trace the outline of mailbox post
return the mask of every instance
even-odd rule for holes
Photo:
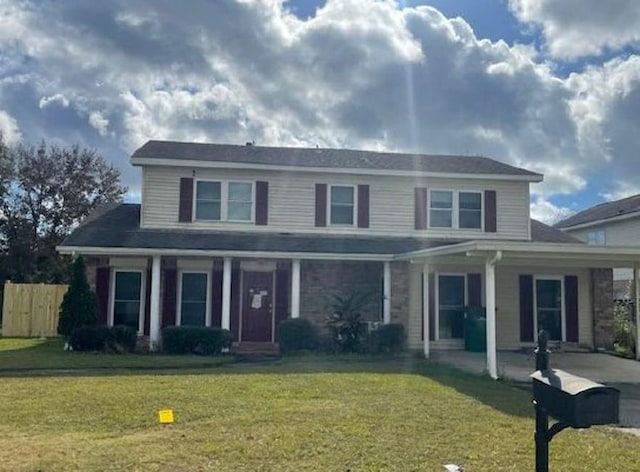
[[[548,334],[543,330],[538,334],[538,346],[535,352],[536,356],[536,371],[531,375],[533,382],[533,402],[536,412],[535,448],[536,452],[536,472],[549,472],[549,443],[555,435],[568,427],[577,428],[588,428],[593,425],[619,423],[619,391],[614,388],[605,386],[584,378],[573,375],[563,371],[549,368]],[[549,416],[554,417],[558,421],[549,428]]]

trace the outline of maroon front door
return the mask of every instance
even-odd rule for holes
[[[241,340],[245,341],[268,342],[272,342],[273,318],[273,273],[269,272],[243,272],[243,294],[242,327]]]

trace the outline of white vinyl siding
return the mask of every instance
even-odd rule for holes
[[[436,237],[461,239],[468,238],[506,239],[525,240],[529,238],[529,183],[493,180],[437,179],[433,178],[418,180],[412,178],[396,177],[304,173],[218,169],[197,169],[195,180],[269,181],[269,199],[268,204],[269,224],[265,226],[252,226],[251,231],[297,232],[308,233]],[[482,192],[488,189],[497,191],[497,233],[486,233],[473,229],[432,228],[427,230],[415,230],[414,187],[440,188],[470,192]],[[187,223],[178,223],[179,182],[181,177],[192,177],[192,169],[165,167],[144,167],[143,172],[143,185],[145,190],[142,209],[145,228],[177,229],[220,229],[216,222],[198,221]],[[339,226],[315,227],[315,183],[356,186],[360,184],[370,185],[370,227],[365,229],[354,226]],[[224,230],[247,230],[246,223],[225,222]]]

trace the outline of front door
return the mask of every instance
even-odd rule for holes
[[[273,320],[273,272],[243,272],[243,300],[241,341],[272,342]]]

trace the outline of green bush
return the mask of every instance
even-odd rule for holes
[[[637,345],[635,324],[632,322],[628,307],[621,304],[616,304],[614,307],[614,347],[616,352],[622,356],[632,358],[635,356]]]
[[[162,341],[163,349],[166,353],[173,354],[182,354],[215,355],[220,354],[223,350],[231,347],[232,340],[230,332],[224,329],[209,327],[183,326],[173,326],[162,329]]]
[[[82,326],[75,329],[71,332],[69,339],[69,344],[74,351],[105,351],[112,340],[113,335],[110,328],[107,326],[102,325],[98,326]]]
[[[382,324],[375,330],[370,333],[370,347],[373,352],[380,353],[395,353],[403,351],[405,346],[406,336],[405,330],[403,325],[398,323]]]
[[[281,322],[279,326],[279,349],[283,353],[308,350],[312,351],[317,349],[319,345],[319,335],[317,327],[307,319],[299,318],[294,319],[288,319]]]
[[[68,339],[71,335],[73,331],[82,326],[88,326],[95,325],[97,321],[97,297],[90,287],[87,280],[85,266],[82,256],[78,256],[74,261],[70,286],[61,303],[58,327],[58,333]]]
[[[110,328],[110,336],[109,343],[107,347],[111,350],[118,352],[133,352],[136,347],[138,337],[135,328],[125,325],[117,325]]]

